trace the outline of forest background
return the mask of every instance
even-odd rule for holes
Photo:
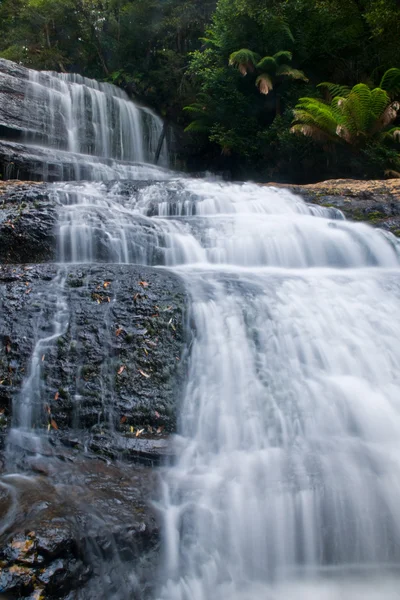
[[[121,86],[136,100],[153,108],[171,124],[178,139],[177,165],[193,171],[208,170],[225,173],[233,178],[295,182],[307,182],[339,177],[371,178],[400,176],[400,111],[400,0],[0,0],[0,56],[32,68],[75,72]]]

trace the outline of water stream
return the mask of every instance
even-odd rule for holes
[[[37,113],[31,121],[39,126],[26,134],[30,143],[75,155],[81,174],[95,161],[97,182],[55,183],[51,191],[58,205],[58,258],[61,266],[53,288],[54,319],[38,339],[25,385],[17,402],[15,436],[32,429],[40,399],[41,355],[62,333],[70,315],[63,296],[63,268],[70,263],[110,263],[156,265],[172,270],[182,278],[191,298],[189,321],[193,338],[177,437],[173,441],[177,461],[162,470],[159,497],[154,501],[163,522],[163,560],[156,600],[399,600],[400,594],[398,571],[400,556],[400,321],[398,314],[400,295],[399,244],[393,236],[360,223],[347,223],[339,210],[309,206],[286,190],[180,177],[169,171],[130,163],[149,161],[162,125],[152,114],[131,104],[116,88],[79,78],[44,73],[30,76],[27,97],[44,96],[49,109],[47,116]],[[114,588],[126,572],[115,567],[112,599],[129,598],[133,587]],[[99,160],[130,162],[124,171],[123,163],[103,163]],[[151,117],[147,134],[144,114]],[[109,181],[125,177],[134,181]]]
[[[245,600],[301,598],[331,600],[342,598],[400,598],[399,581],[394,578],[400,556],[400,451],[399,447],[400,427],[400,321],[396,318],[400,296],[398,243],[393,237],[365,225],[345,222],[339,211],[309,206],[285,190],[185,179],[141,185],[129,194],[118,183],[57,186],[63,208],[60,214],[60,255],[64,261],[101,261],[166,265],[181,275],[192,298],[191,321],[195,334],[176,444],[177,464],[165,470],[158,507],[165,523],[163,584],[157,594],[161,600]]]

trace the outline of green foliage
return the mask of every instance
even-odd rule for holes
[[[396,101],[400,96],[400,3],[396,0],[171,0],[0,0],[0,56],[34,68],[77,72],[119,85],[140,101],[151,106],[187,132],[182,152],[187,163],[197,170],[201,168],[229,170],[234,176],[298,180],[346,176],[381,176],[390,171],[398,171],[397,150],[400,140],[400,123]],[[291,135],[291,129],[307,135]],[[291,125],[293,110],[296,116],[295,124]]]
[[[380,88],[370,89],[365,83],[356,85],[343,96],[334,96],[329,103],[315,98],[304,97],[300,99],[294,110],[294,121],[292,132],[309,136],[319,141],[345,142],[353,146],[364,146],[372,141],[383,142],[391,138],[393,142],[400,133],[400,127],[388,128],[396,120],[400,104],[392,102],[387,92]],[[336,89],[328,84],[324,84],[332,92]]]

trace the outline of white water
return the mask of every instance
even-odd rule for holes
[[[162,120],[150,109],[140,107],[130,100],[124,91],[111,84],[98,82],[75,74],[64,74],[29,70],[29,81],[26,93],[27,105],[35,107],[37,113],[28,115],[35,129],[28,133],[28,140],[72,152],[131,162],[153,162],[154,157],[163,126]],[[167,147],[164,143],[160,161],[161,165],[168,165]]]
[[[58,185],[56,194],[60,202],[60,256],[63,261],[135,262],[167,265],[182,275],[192,299],[190,322],[193,329],[190,364],[176,445],[177,463],[164,471],[158,509],[164,521],[164,566],[158,600],[399,600],[400,584],[396,571],[400,557],[400,281],[398,242],[391,236],[362,224],[346,223],[338,211],[309,207],[288,192],[250,185],[231,185],[190,179],[150,184],[127,194],[119,183],[106,190],[104,184]]]

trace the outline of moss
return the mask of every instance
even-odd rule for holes
[[[379,211],[372,211],[367,214],[367,219],[369,222],[376,223],[380,221],[386,217],[387,216],[383,213]]]
[[[78,288],[83,287],[84,283],[85,282],[81,279],[79,279],[73,278],[75,279],[69,279],[67,283],[69,287],[74,288]],[[71,278],[71,275],[70,276]]]

